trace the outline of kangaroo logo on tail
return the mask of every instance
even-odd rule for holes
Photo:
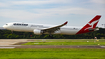
[[[100,21],[98,20],[94,21],[92,23],[88,23],[88,25],[92,26],[87,28],[85,30],[92,28],[94,28],[94,25],[98,22]]]
[[[84,26],[81,30],[76,33],[77,34],[79,34],[91,32],[90,30],[89,32],[89,29],[93,29],[92,31],[94,31],[94,29],[95,29],[97,24],[98,24],[99,20],[101,17],[101,15],[96,15],[93,19]]]

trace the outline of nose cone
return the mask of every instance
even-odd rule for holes
[[[11,30],[12,26],[12,23],[8,23],[5,25],[3,25],[3,28],[10,30]]]
[[[0,28],[0,30],[8,30],[4,27],[6,26],[4,26]]]
[[[3,25],[3,28],[8,29],[10,27],[7,25]]]
[[[2,25],[4,26],[2,27],[6,29],[6,25]]]

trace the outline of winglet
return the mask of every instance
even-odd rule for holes
[[[67,21],[63,24],[65,25],[69,22]]]

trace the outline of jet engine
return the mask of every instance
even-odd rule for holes
[[[41,31],[42,30],[36,29],[32,32],[34,32],[34,34],[41,35]]]

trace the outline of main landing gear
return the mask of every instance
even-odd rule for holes
[[[49,35],[49,38],[53,39],[54,38],[53,35]]]
[[[47,36],[49,39],[53,39],[54,38],[53,35],[51,35],[51,34]],[[43,37],[46,35],[44,34],[40,35]]]

